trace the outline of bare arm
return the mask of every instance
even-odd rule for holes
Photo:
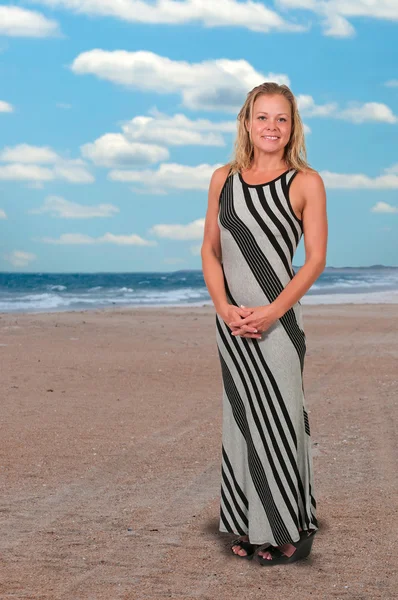
[[[304,295],[324,270],[326,263],[327,240],[328,230],[326,204],[326,193],[323,181],[319,173],[303,173],[301,186],[303,198],[303,205],[302,216],[304,236],[305,252],[306,256],[304,264],[280,294],[271,304],[275,311],[276,317],[280,318],[288,310]]]
[[[220,232],[217,220],[219,208],[219,199],[221,191],[229,172],[229,164],[215,170],[210,181],[208,196],[208,206],[206,214],[203,241],[201,249],[202,269],[206,285],[215,307],[216,312],[221,312],[228,304],[225,290],[223,273],[221,264],[222,258],[221,253]]]

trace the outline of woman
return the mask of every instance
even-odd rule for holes
[[[266,82],[250,91],[238,115],[238,128],[233,161],[216,170],[211,179],[201,255],[205,281],[216,310],[216,333],[223,383],[223,413],[220,516],[219,531],[241,535],[232,544],[232,552],[242,558],[251,559],[256,551],[259,563],[267,566],[293,562],[309,555],[317,528],[316,508],[309,422],[304,398],[303,371],[306,343],[300,299],[322,273],[326,263],[327,231],[326,194],[322,178],[307,163],[303,128],[294,95],[286,85]],[[305,263],[296,274],[292,267],[293,255],[304,232]]]

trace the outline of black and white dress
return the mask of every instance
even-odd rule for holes
[[[221,466],[220,531],[249,536],[250,543],[279,545],[299,540],[299,530],[318,530],[314,486],[310,430],[304,395],[303,372],[306,344],[301,305],[299,301],[257,339],[233,336],[230,327],[216,314],[216,336],[223,383],[223,413]],[[298,171],[290,169],[275,179],[259,186],[247,184],[240,173],[229,174],[220,195],[218,221],[220,231],[225,288],[229,304],[251,306],[269,305],[277,297],[294,276],[292,265],[293,256],[303,233],[302,224],[293,211],[289,198],[289,187]]]

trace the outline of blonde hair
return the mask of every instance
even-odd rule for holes
[[[237,117],[238,123],[237,134],[234,145],[234,153],[232,159],[229,164],[232,173],[249,169],[252,163],[254,152],[254,147],[252,143],[251,137],[246,127],[246,123],[251,123],[254,103],[257,98],[261,95],[282,95],[288,100],[291,106],[292,124],[291,135],[289,141],[285,147],[284,158],[288,168],[294,168],[300,171],[308,170],[315,171],[309,165],[307,159],[303,124],[298,109],[295,97],[289,87],[285,85],[280,85],[274,82],[265,82],[260,85],[252,89],[247,95],[246,101],[240,110]]]

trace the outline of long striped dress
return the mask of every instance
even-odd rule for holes
[[[299,530],[318,530],[314,489],[310,430],[304,395],[303,372],[306,344],[301,305],[299,300],[258,339],[233,336],[227,324],[216,313],[216,337],[223,384],[223,409],[221,465],[220,531],[249,536],[250,543],[279,545],[299,540]],[[246,184],[240,172],[229,175],[220,194],[218,221],[220,231],[225,289],[230,304],[251,307],[270,304],[295,275],[292,265],[293,256],[303,233],[302,224],[293,211],[289,198],[290,184],[297,173],[296,169],[290,169],[272,181],[259,185]]]

